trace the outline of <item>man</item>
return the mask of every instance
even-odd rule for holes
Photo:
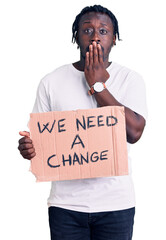
[[[109,55],[112,48],[116,43],[117,37],[119,40],[119,33],[118,22],[115,16],[107,9],[99,5],[84,8],[76,18],[73,24],[73,42],[76,42],[80,51],[80,60],[72,64],[65,65],[55,70],[43,78],[39,85],[33,112],[61,111],[93,108],[107,106],[124,106],[125,110],[127,141],[129,150],[131,143],[135,143],[140,139],[145,125],[145,121],[147,114],[144,83],[141,76],[135,72],[114,62],[109,62]],[[106,177],[52,182],[52,188],[48,199],[50,231],[52,240],[131,240],[132,236],[135,210],[135,205],[134,190],[131,175],[130,157],[129,159],[129,175],[117,177]],[[20,152],[24,158],[31,159],[35,156],[35,150],[32,142],[27,132],[20,132],[24,137],[19,140],[19,148]]]

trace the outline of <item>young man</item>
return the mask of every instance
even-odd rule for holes
[[[125,111],[128,151],[131,143],[135,143],[140,139],[145,125],[145,121],[147,114],[144,83],[142,77],[135,72],[114,62],[109,62],[109,56],[111,49],[116,43],[117,37],[119,40],[119,32],[117,19],[109,10],[99,5],[84,8],[76,18],[73,24],[73,36],[72,40],[77,43],[80,50],[80,60],[72,64],[65,65],[55,70],[42,79],[39,85],[33,112],[37,112],[60,111],[82,109],[95,108],[105,106],[125,106]],[[52,182],[52,188],[48,199],[50,231],[52,240],[131,240],[132,236],[135,210],[135,205],[134,190],[131,175],[130,157],[129,160],[129,175],[117,177],[106,177],[76,180]],[[35,150],[29,137],[29,133],[21,132],[24,137],[19,140],[19,148],[20,152],[24,158],[31,159],[35,156]]]

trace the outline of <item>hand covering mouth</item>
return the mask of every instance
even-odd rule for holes
[[[100,44],[103,54],[104,56],[104,49],[102,45]],[[91,44],[86,48],[86,52],[89,52],[89,47]],[[98,42],[97,44],[99,44]]]

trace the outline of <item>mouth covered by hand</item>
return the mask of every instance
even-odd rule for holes
[[[89,52],[90,50],[90,46],[93,46],[93,42],[86,48],[86,52]],[[102,47],[101,48],[104,56],[104,47],[98,42],[96,42],[97,46],[98,44]]]
[[[106,69],[104,65],[104,48],[98,42],[98,44],[94,41],[93,43],[88,46],[85,59],[85,66],[84,71],[86,79],[90,87],[95,83],[98,82],[104,82],[109,78],[109,74]]]

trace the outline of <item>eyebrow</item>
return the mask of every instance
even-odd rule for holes
[[[85,21],[85,23],[84,21],[82,25],[88,23],[92,23],[89,21]]]
[[[107,24],[101,23],[102,24],[100,25],[107,26]]]
[[[85,23],[84,21],[82,25],[87,23],[91,23],[91,21],[85,21]],[[101,25],[106,26],[108,25],[104,23],[100,23]]]

